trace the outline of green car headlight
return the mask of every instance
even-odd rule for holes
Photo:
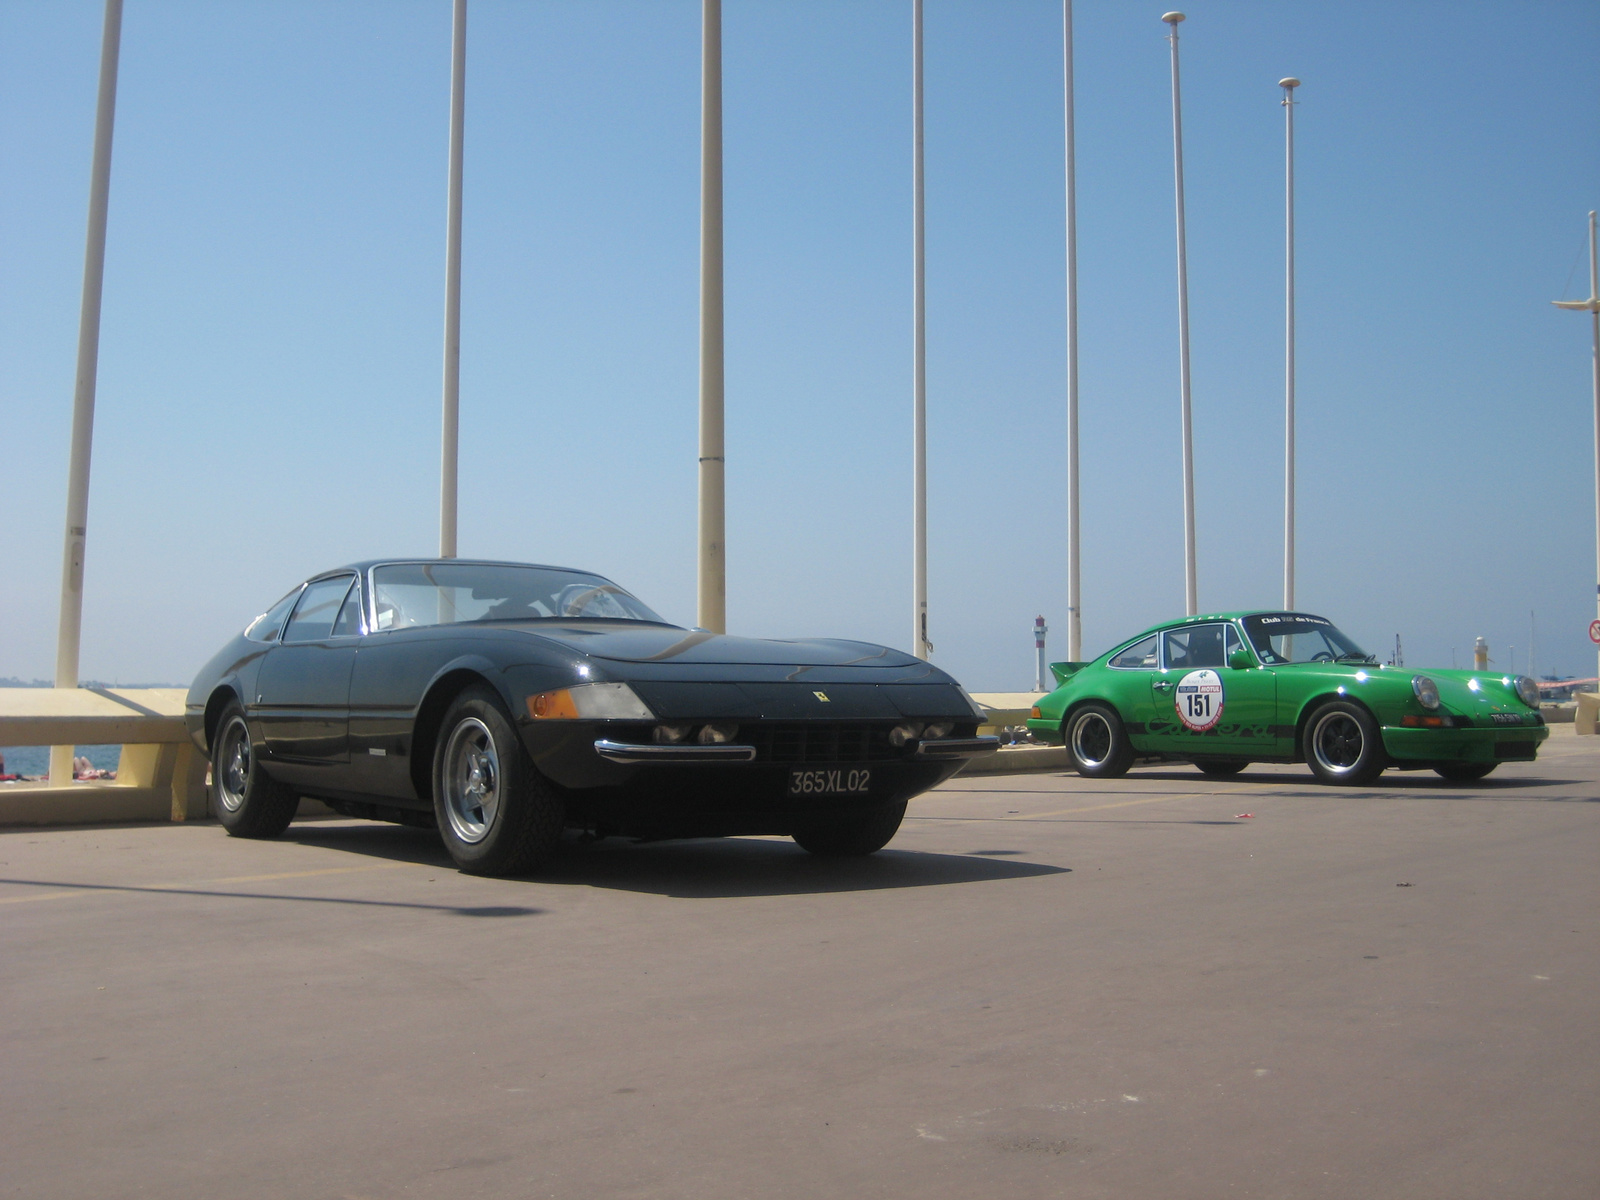
[[[1425,708],[1431,710],[1437,709],[1441,703],[1436,682],[1426,675],[1417,675],[1412,678],[1412,687],[1418,701]]]
[[[1537,709],[1540,705],[1540,698],[1538,686],[1535,680],[1525,675],[1517,677],[1514,681],[1514,689],[1521,700],[1530,707]]]

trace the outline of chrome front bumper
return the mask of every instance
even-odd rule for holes
[[[968,738],[948,738],[920,742],[914,756],[919,759],[962,759],[975,757],[997,751],[1000,746],[999,737],[989,735]]]
[[[721,744],[642,744],[622,743],[602,738],[595,741],[594,748],[601,757],[613,762],[628,764],[650,763],[663,764],[692,764],[746,762],[755,759],[757,751],[753,745]]]
[[[594,748],[601,757],[613,762],[625,764],[698,764],[751,762],[755,759],[758,750],[753,745],[683,743],[661,744],[622,743],[601,737],[594,742]],[[1000,740],[992,735],[968,738],[949,738],[920,742],[912,756],[914,760],[945,760],[971,758],[998,751]]]

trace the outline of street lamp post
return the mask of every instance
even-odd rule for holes
[[[121,0],[106,0],[93,151],[71,440],[55,681],[57,688],[76,688],[79,683],[81,628],[88,501],[102,301],[109,188],[123,5]],[[49,781],[52,786],[69,786],[73,779],[73,745],[51,747]]]
[[[914,414],[914,619],[913,650],[918,658],[930,658],[933,648],[928,631],[926,436],[926,351],[925,328],[923,55],[923,0],[913,0],[913,186]]]
[[[1589,225],[1590,277],[1590,297],[1582,301],[1553,301],[1558,308],[1590,312],[1592,324],[1592,354],[1596,488],[1597,584],[1597,612],[1600,612],[1600,262],[1597,258],[1596,241],[1596,211],[1588,213]]]
[[[450,126],[448,148],[446,282],[441,447],[440,558],[457,557],[460,336],[460,291],[465,52],[467,0],[453,0]]]
[[[700,365],[697,625],[718,635],[726,632],[724,388],[724,315],[721,0],[702,0],[702,122],[700,312]]]
[[[1296,424],[1295,403],[1295,285],[1294,176],[1293,89],[1300,86],[1300,79],[1289,77],[1280,80],[1286,117],[1286,196],[1286,353],[1285,402],[1286,406],[1284,604],[1286,611],[1295,608],[1295,445]]]
[[[1076,249],[1074,66],[1072,0],[1063,0],[1063,26],[1066,248],[1068,476],[1067,528],[1068,546],[1068,658],[1073,661],[1081,660],[1080,489],[1079,464],[1078,384],[1077,260]]]
[[[1198,613],[1196,569],[1196,547],[1194,501],[1187,271],[1178,33],[1177,27],[1185,18],[1184,13],[1173,11],[1163,15],[1162,20],[1171,26],[1170,34],[1175,178],[1180,349],[1180,373],[1183,465],[1182,471],[1184,519],[1186,614],[1192,616]]]

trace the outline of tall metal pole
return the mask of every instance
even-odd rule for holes
[[[697,624],[714,633],[726,633],[723,234],[721,0],[703,0],[700,334],[700,400]]]
[[[451,81],[451,95],[447,205],[446,298],[445,313],[441,455],[440,558],[457,557],[460,328],[460,276],[465,64],[467,0],[454,0]]]
[[[923,0],[913,0],[913,174],[914,208],[913,220],[914,260],[914,653],[922,659],[930,658],[934,648],[928,635],[926,447],[924,204],[923,39]]]
[[[1182,12],[1167,12],[1161,19],[1172,27],[1170,32],[1175,176],[1180,343],[1180,361],[1185,559],[1185,594],[1187,615],[1197,615],[1196,547],[1194,505],[1188,302],[1179,61],[1179,53],[1177,25],[1186,18]]]
[[[1300,86],[1300,79],[1288,77],[1280,80],[1286,117],[1286,356],[1285,395],[1286,411],[1285,490],[1284,608],[1291,611],[1295,606],[1295,445],[1296,425],[1295,402],[1295,265],[1294,190],[1293,89]]]
[[[88,215],[71,440],[55,682],[57,688],[77,688],[79,681],[81,627],[87,516],[102,300],[109,189],[123,0],[107,0],[105,8]],[[51,748],[49,783],[55,787],[72,783],[73,745]]]
[[[1596,242],[1596,211],[1589,212],[1590,296],[1586,301],[1553,301],[1558,308],[1590,312],[1592,321],[1592,353],[1596,490],[1597,582],[1597,615],[1600,615],[1600,261],[1597,257]]]
[[[1082,637],[1081,625],[1079,428],[1078,421],[1078,342],[1075,168],[1074,60],[1072,14],[1072,0],[1063,0],[1066,229],[1068,503],[1067,521],[1068,553],[1068,659],[1081,661]]]

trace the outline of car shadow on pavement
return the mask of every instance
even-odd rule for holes
[[[569,848],[530,878],[546,883],[575,884],[682,898],[726,898],[864,891],[1007,880],[1070,873],[1070,868],[985,855],[934,853],[889,847],[867,857],[834,859],[813,856],[785,839],[728,838],[638,843],[617,839]]]
[[[1070,868],[985,855],[933,853],[889,847],[865,858],[837,859],[814,857],[786,839],[752,838],[692,839],[641,843],[617,838],[587,843],[568,841],[551,860],[520,879],[532,883],[597,887],[687,898],[718,898],[859,891],[996,881],[1068,873]],[[319,821],[292,825],[284,838],[302,845],[454,870],[454,866],[435,834],[425,830],[376,823]]]
[[[1532,788],[1582,785],[1585,780],[1523,776],[1493,776],[1471,781],[1454,782],[1443,779],[1430,770],[1410,772],[1386,771],[1375,783],[1361,787],[1343,787],[1319,784],[1309,773],[1303,776],[1283,773],[1252,773],[1248,770],[1227,777],[1209,778],[1198,772],[1169,770],[1165,771],[1140,771],[1137,777],[1129,776],[1129,782],[1158,780],[1163,782],[1250,785],[1261,787],[1306,787],[1306,791],[1296,794],[1335,797],[1342,795],[1368,795],[1393,790],[1415,791],[1419,790],[1468,795],[1478,792],[1515,791]],[[1564,797],[1545,797],[1545,799],[1568,799]]]

